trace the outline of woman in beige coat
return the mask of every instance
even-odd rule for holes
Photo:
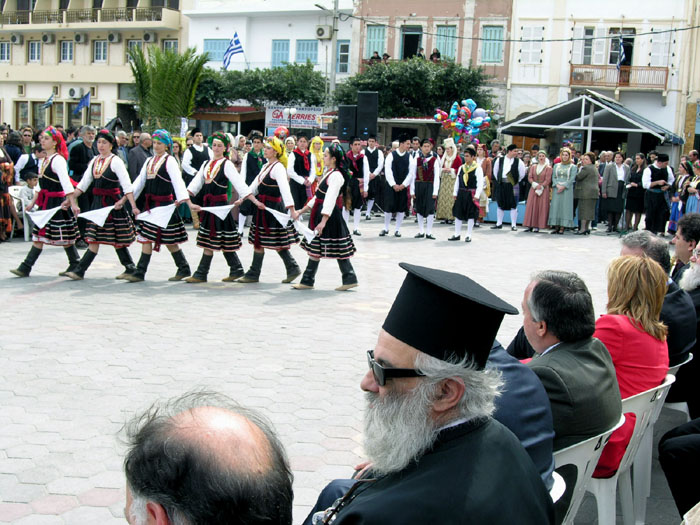
[[[596,203],[599,196],[598,179],[599,175],[595,167],[595,162],[596,158],[594,152],[588,152],[581,156],[581,168],[576,177],[576,183],[574,193],[574,198],[577,205],[579,225],[578,235],[589,235],[591,221],[595,219],[595,213]]]

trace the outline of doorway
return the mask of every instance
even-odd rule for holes
[[[422,38],[422,26],[403,26],[401,30],[401,40],[402,44],[401,53],[401,58],[404,59],[410,58],[416,55],[421,46]]]

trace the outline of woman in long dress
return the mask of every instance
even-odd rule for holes
[[[537,162],[530,166],[528,174],[528,181],[531,187],[528,194],[524,219],[523,224],[529,232],[535,231],[536,232],[547,227],[550,203],[550,192],[552,180],[552,169],[547,161],[547,157],[545,151],[540,151],[537,155]]]
[[[700,194],[698,190],[700,183],[700,161],[695,161],[693,164],[693,176],[688,183],[685,190],[688,196],[686,203],[686,213],[695,213],[700,211]]]
[[[333,144],[325,150],[324,161],[327,171],[318,185],[315,196],[301,209],[292,212],[294,220],[311,209],[309,227],[316,232],[316,236],[310,241],[302,239],[301,248],[308,253],[309,259],[306,269],[299,284],[293,285],[294,289],[310,289],[314,287],[316,273],[321,259],[336,259],[341,271],[342,285],[335,290],[340,291],[348,290],[359,285],[350,260],[356,250],[346,222],[342,216],[343,201],[342,196],[348,183],[348,171],[345,167],[346,157],[340,145]]]
[[[684,188],[693,175],[692,164],[688,161],[684,161],[679,164],[678,173],[673,183],[671,191],[671,205],[670,216],[668,226],[668,232],[674,234],[677,230],[677,224],[681,217],[685,214],[686,210],[687,194],[683,195]]]
[[[457,171],[462,164],[462,160],[459,155],[453,139],[448,137],[443,143],[445,149],[445,153],[441,160],[440,190],[438,194],[436,213],[436,218],[443,221],[450,222],[454,220],[454,216],[452,210],[454,203],[453,194],[452,196]]]
[[[577,168],[572,162],[570,148],[561,148],[560,155],[561,162],[556,165],[553,170],[552,181],[552,186],[553,190],[548,222],[554,229],[551,233],[556,234],[564,234],[565,228],[570,228],[574,227],[574,214],[573,210],[574,184]]]
[[[483,173],[483,189],[480,193],[479,198],[479,218],[474,225],[479,228],[479,224],[488,213],[489,198],[491,194],[492,160],[488,155],[488,149],[486,143],[481,143],[477,145],[476,150],[477,155],[476,160]]]
[[[645,190],[642,184],[642,179],[643,173],[647,166],[646,161],[646,156],[642,153],[636,153],[635,159],[630,168],[628,181],[626,179],[627,196],[625,204],[625,223],[629,229],[637,230],[641,221],[642,214],[644,213]]]
[[[618,150],[614,155],[614,162],[609,164],[605,167],[602,186],[601,189],[604,207],[607,213],[608,221],[607,233],[618,231],[617,226],[624,208],[624,203],[627,191],[625,183],[625,180],[629,178],[629,168],[624,162],[624,155]]]
[[[133,196],[133,187],[126,167],[120,157],[113,153],[116,143],[115,137],[107,129],[97,132],[96,143],[99,154],[90,161],[79,183],[71,197],[73,207],[77,207],[77,198],[91,187],[92,199],[91,211],[113,205],[114,209],[110,212],[102,226],[88,220],[85,232],[85,237],[88,247],[75,270],[67,272],[66,276],[74,280],[82,280],[86,272],[96,257],[101,244],[113,246],[125,270],[121,277],[134,273],[135,267],[128,248],[135,240],[135,229],[131,218],[124,205],[128,199],[134,214],[139,215]]]

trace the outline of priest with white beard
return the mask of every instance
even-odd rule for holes
[[[376,347],[367,354],[370,369],[361,382],[367,401],[365,416],[364,448],[371,465],[355,484],[327,510],[308,517],[306,523],[363,524],[421,524],[434,523],[545,524],[554,522],[552,501],[532,461],[516,437],[506,428],[491,417],[502,383],[499,372],[484,367],[505,313],[514,314],[518,311],[464,275],[400,263],[408,274],[380,332]],[[414,323],[419,313],[422,323]]]

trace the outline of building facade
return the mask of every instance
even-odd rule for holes
[[[0,17],[0,120],[17,128],[28,124],[37,129],[53,124],[76,126],[89,123],[99,127],[118,115],[126,129],[131,129],[137,122],[131,95],[133,82],[127,54],[129,47],[138,46],[146,50],[150,45],[175,50],[187,43],[178,0],[5,0]],[[73,114],[79,101],[87,92],[91,92],[90,107]],[[53,104],[47,110],[41,107],[53,94]]]

